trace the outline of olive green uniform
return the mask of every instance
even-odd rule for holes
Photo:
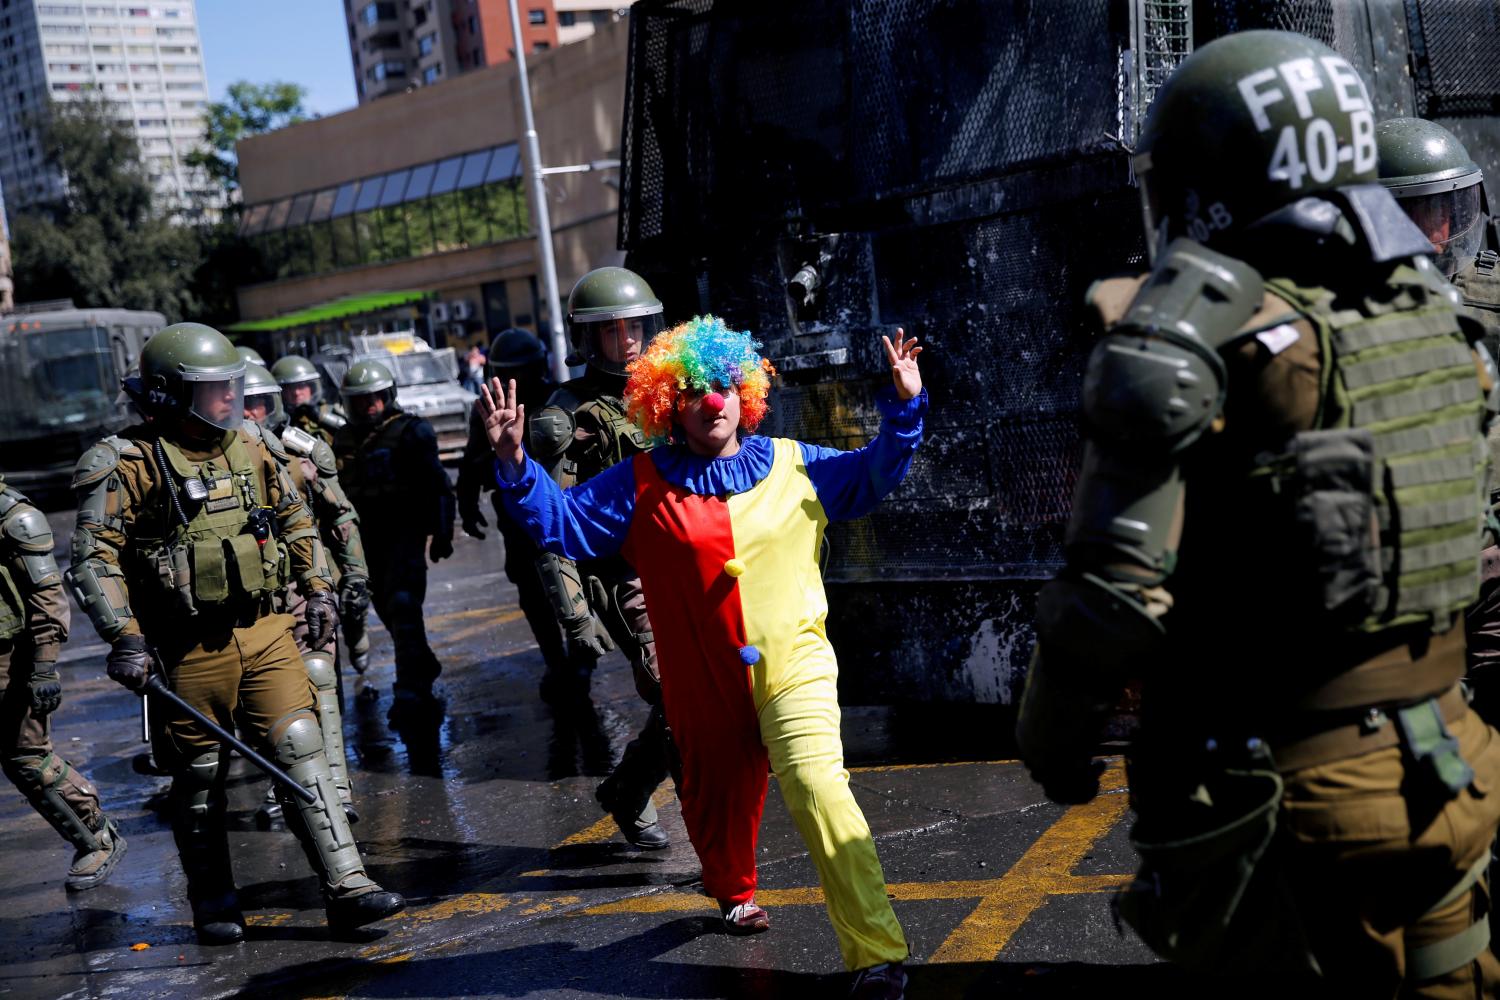
[[[315,710],[316,693],[292,636],[293,618],[272,610],[275,594],[292,581],[309,592],[329,589],[320,542],[301,495],[264,445],[246,430],[229,432],[210,446],[183,446],[156,432],[154,425],[133,427],[99,443],[80,459],[72,482],[80,500],[68,579],[75,598],[106,641],[138,634],[158,653],[167,681],[179,696],[227,729],[237,726],[250,742],[265,748],[292,778],[317,793],[314,806],[282,795],[289,826],[297,834],[330,902],[380,891],[367,876],[333,786]],[[154,748],[156,759],[172,773],[173,826],[197,925],[239,921],[225,826],[227,751],[199,723],[164,713]]]
[[[455,510],[452,486],[439,460],[435,434],[429,421],[393,406],[373,426],[351,421],[335,433],[333,447],[339,481],[359,515],[362,531],[381,543],[366,550],[373,601],[382,621],[390,633],[395,648],[396,690],[428,697],[442,667],[427,641],[422,611],[426,590],[428,537],[452,539]]]
[[[322,543],[325,576],[343,588],[352,580],[369,580],[355,509],[338,483],[332,450],[320,439],[294,432],[277,435],[247,420],[245,430],[260,439],[286,473],[299,494],[305,499]],[[292,585],[286,592],[283,609],[294,617],[293,637],[317,691],[317,711],[329,763],[342,804],[353,819],[353,792],[344,749],[336,644],[331,640],[327,649],[314,649],[309,644],[305,597],[300,586]],[[268,816],[280,813],[274,785],[268,789]]]
[[[653,707],[646,725],[637,738],[629,743],[618,765],[597,791],[601,805],[625,826],[633,816],[638,827],[651,826],[657,818],[650,796],[670,773],[670,740],[662,708],[654,639],[638,573],[619,556],[577,564],[576,568],[554,554],[543,552],[538,558],[539,571],[558,620],[566,631],[575,631],[581,616],[590,616],[602,625],[631,664],[639,694]],[[585,481],[611,466],[647,450],[648,443],[641,431],[625,418],[623,398],[624,378],[590,368],[585,376],[560,385],[545,408],[531,418],[529,451],[564,489]],[[568,644],[568,669],[576,675],[562,680],[585,690],[596,658],[575,643]]]
[[[1023,760],[1053,799],[1082,803],[1098,793],[1098,766],[1091,758],[1106,720],[1133,678],[1140,682],[1140,726],[1127,760],[1141,873],[1116,899],[1117,912],[1159,955],[1209,973],[1261,977],[1280,990],[1320,978],[1317,995],[1381,998],[1492,996],[1500,969],[1489,949],[1488,849],[1500,820],[1500,736],[1469,708],[1458,683],[1464,672],[1463,612],[1477,594],[1485,503],[1487,372],[1458,319],[1459,295],[1432,261],[1434,245],[1378,180],[1374,110],[1355,68],[1326,45],[1290,32],[1247,30],[1196,47],[1157,93],[1132,158],[1155,267],[1146,278],[1105,281],[1090,291],[1104,329],[1082,381],[1085,451],[1065,540],[1066,567],[1038,593],[1036,647],[1016,727]]]
[[[53,536],[42,513],[28,503],[24,496],[0,480],[0,667],[9,677],[0,706],[0,745],[4,772],[33,806],[76,850],[77,856],[68,886],[73,889],[98,883],[124,850],[124,841],[102,811],[95,786],[52,747],[50,714],[34,709],[30,686],[35,675],[55,674],[60,647],[67,639],[70,615],[61,575],[53,557]]]

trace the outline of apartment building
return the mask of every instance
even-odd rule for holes
[[[204,191],[204,178],[185,164],[187,153],[201,143],[208,95],[194,0],[92,0],[83,3],[52,0],[0,0],[0,185],[11,211],[59,196],[63,179],[45,164],[34,117],[46,110],[48,99],[68,100],[88,88],[96,88],[112,102],[120,119],[134,126],[145,166],[165,203],[187,209],[196,203],[194,195]]]

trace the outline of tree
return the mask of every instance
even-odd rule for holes
[[[132,126],[116,117],[113,104],[98,91],[86,90],[75,100],[51,103],[47,113],[30,123],[39,132],[46,162],[65,178],[60,198],[28,207],[12,219],[13,272],[18,295],[26,299],[71,298],[80,305],[161,311],[171,322],[196,313],[199,304],[189,286],[200,256],[199,237],[192,229],[176,225],[155,207],[152,183],[143,166]]]
[[[238,168],[235,146],[243,139],[294,124],[309,118],[303,103],[307,92],[301,85],[287,82],[259,84],[239,80],[227,88],[226,100],[208,105],[204,140],[206,148],[195,151],[186,158],[187,165],[200,167],[224,189],[226,203],[237,204],[234,194],[239,188]]]

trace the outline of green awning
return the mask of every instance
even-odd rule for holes
[[[432,293],[418,290],[370,293],[347,297],[267,319],[240,322],[227,327],[226,331],[241,332],[276,331],[328,321],[350,316],[370,313],[423,300]]]

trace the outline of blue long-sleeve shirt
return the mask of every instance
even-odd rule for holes
[[[507,481],[496,467],[497,486],[508,510],[540,546],[567,558],[582,560],[600,558],[617,553],[628,535],[635,504],[636,486],[632,460],[620,462],[579,485],[564,491],[529,456],[518,480]],[[865,515],[901,483],[921,442],[928,397],[925,389],[911,400],[900,401],[893,387],[885,387],[875,400],[883,418],[879,434],[863,448],[847,451],[798,442],[808,475],[829,520],[854,519]],[[773,457],[772,439],[754,434],[743,439],[739,451],[731,457],[709,459],[697,455],[681,444],[656,448],[648,454],[662,477],[669,482],[701,495],[730,495],[749,491],[770,473]]]

